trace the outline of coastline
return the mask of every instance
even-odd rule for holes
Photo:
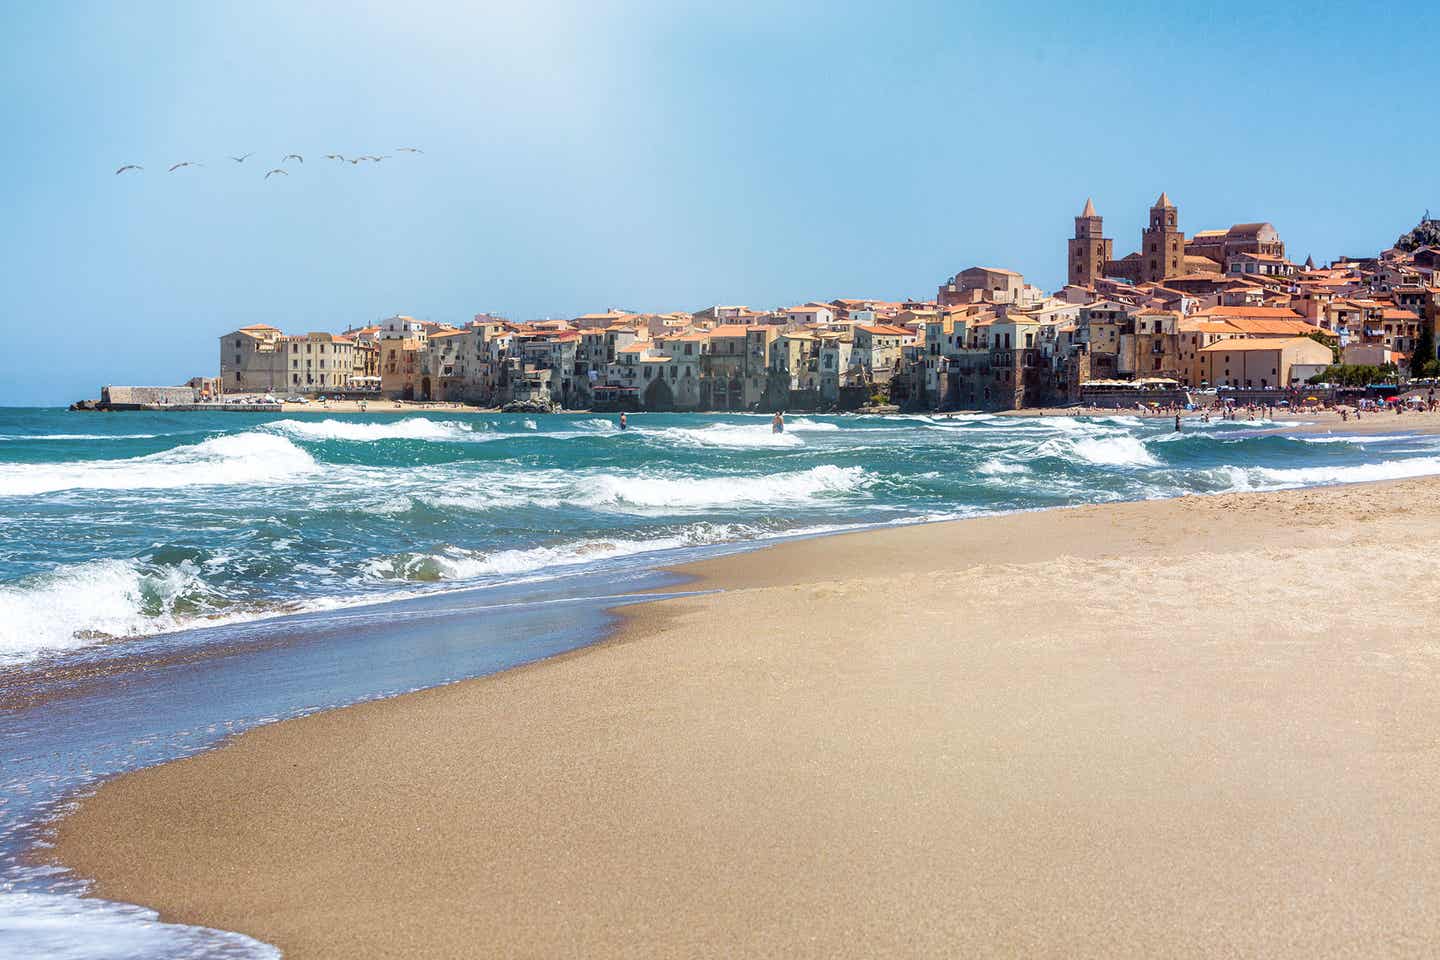
[[[1440,940],[1440,819],[1432,710],[1438,661],[1419,602],[1438,568],[1422,545],[1440,526],[1411,505],[1440,493],[1440,478],[1086,506],[804,539],[678,568],[715,593],[624,608],[609,640],[515,670],[256,729],[214,751],[113,779],[58,825],[55,859],[97,878],[96,895],[156,907],[166,919],[247,932],[295,957],[497,953],[531,955],[793,954],[1152,955],[1391,953]],[[1375,419],[1393,429],[1415,429],[1409,416]]]

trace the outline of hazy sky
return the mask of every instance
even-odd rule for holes
[[[1440,198],[1430,65],[1440,36],[1434,4],[1226,6],[1046,3],[429,3],[421,2],[52,3],[0,0],[1,283],[7,302],[0,403],[61,402],[95,394],[102,383],[172,383],[217,370],[219,334],[258,321],[296,332],[338,328],[397,312],[457,323],[485,310],[521,319],[599,309],[690,310],[719,302],[769,306],[837,296],[931,296],[945,275],[975,263],[1015,268],[1048,289],[1064,281],[1064,242],[1087,195],[1093,195],[1119,256],[1134,249],[1147,207],[1167,189],[1188,232],[1262,218],[1276,224],[1295,259],[1385,248]],[[323,152],[392,154],[382,165],[342,166],[320,159]],[[289,151],[306,156],[286,177],[261,178]],[[113,175],[122,163],[143,163],[143,174]],[[164,172],[183,159],[205,167]]]

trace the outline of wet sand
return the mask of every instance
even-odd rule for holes
[[[59,826],[55,857],[97,879],[97,894],[157,907],[165,918],[241,931],[280,946],[287,957],[664,956],[1392,957],[1440,952],[1440,642],[1433,632],[1440,478],[1077,508],[799,541],[692,566],[699,583],[725,592],[628,607],[611,642],[503,674],[257,729],[217,751],[112,780]]]

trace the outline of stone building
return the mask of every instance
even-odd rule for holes
[[[220,356],[220,376],[223,392],[228,393],[260,393],[286,390],[287,385],[285,339],[279,328],[264,324],[251,324],[219,338]]]
[[[1088,198],[1081,214],[1075,218],[1075,236],[1068,241],[1069,283],[1082,286],[1089,286],[1102,277],[1106,263],[1113,259],[1113,241],[1103,236],[1103,219],[1097,214],[1092,200]]]
[[[1185,243],[1185,252],[1189,255],[1203,257],[1223,265],[1228,265],[1231,259],[1241,254],[1252,254],[1283,259],[1285,255],[1285,246],[1274,226],[1267,222],[1234,224],[1227,230],[1213,230],[1199,231]]]
[[[1142,246],[1140,252],[1140,281],[1145,282],[1160,282],[1168,277],[1181,275],[1184,271],[1185,237],[1178,227],[1178,211],[1163,191],[1155,205],[1151,208],[1149,225],[1142,233]]]

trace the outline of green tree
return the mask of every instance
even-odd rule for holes
[[[1434,376],[1440,365],[1436,359],[1436,349],[1434,331],[1433,327],[1428,323],[1422,323],[1420,334],[1416,341],[1410,364],[1410,372],[1412,377]]]

